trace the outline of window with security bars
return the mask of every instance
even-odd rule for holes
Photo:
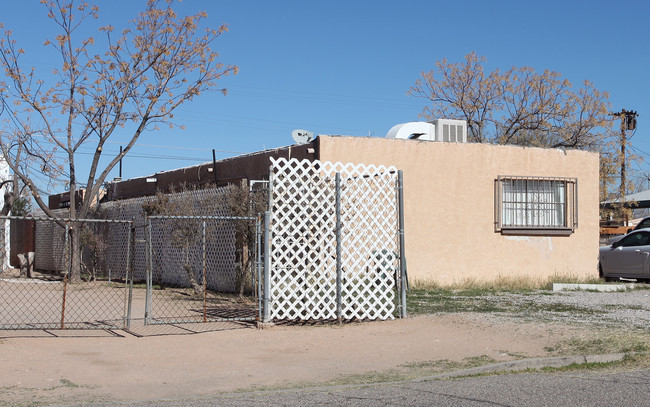
[[[551,178],[541,177],[499,176],[496,181],[496,193],[495,200],[496,230],[503,233],[520,234],[571,234],[577,226],[577,180],[573,178]]]

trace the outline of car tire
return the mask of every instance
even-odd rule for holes
[[[610,282],[615,280],[614,278],[608,277],[604,277],[604,273],[601,265],[599,261],[598,267],[599,273],[599,278],[604,279],[605,282]]]

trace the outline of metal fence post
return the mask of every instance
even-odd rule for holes
[[[205,218],[202,222],[202,260],[203,282],[203,323],[207,322],[207,272],[206,249],[206,221]]]
[[[270,308],[271,304],[270,300],[271,290],[271,280],[270,276],[271,270],[271,259],[270,255],[271,245],[271,234],[270,227],[271,215],[273,208],[273,192],[274,170],[273,165],[270,165],[269,170],[268,195],[268,207],[264,214],[264,228],[263,232],[264,246],[264,259],[263,272],[264,276],[263,291],[263,309],[262,322],[270,322]]]
[[[405,244],[404,237],[405,233],[404,228],[404,209],[403,186],[403,171],[398,169],[398,183],[397,188],[398,196],[399,220],[398,218],[399,226],[400,273],[400,293],[399,297],[400,301],[400,318],[407,318],[407,312],[406,291],[408,282],[405,252]]]
[[[341,176],[339,171],[335,175],[335,183],[336,227],[335,231],[336,237],[336,313],[338,322],[341,323],[342,319],[342,270],[341,247],[341,197],[340,193],[341,189]]]
[[[151,221],[145,213],[145,260],[146,268],[145,272],[146,282],[145,310],[144,321],[144,325],[148,325],[151,316],[152,276],[152,248],[151,225]]]
[[[68,283],[69,275],[72,265],[72,257],[70,252],[69,225],[66,221],[65,230],[65,261],[64,282],[61,313],[60,329],[65,329],[65,313],[66,305],[67,287]]]
[[[134,257],[133,233],[128,226],[134,227],[133,221],[109,219],[72,219],[68,218],[0,216],[0,225],[15,221],[26,231],[33,244],[21,259],[22,272],[17,278],[25,277],[31,279],[27,287],[42,297],[43,303],[31,308],[17,307],[15,312],[4,313],[0,317],[0,329],[128,329],[131,316]],[[59,277],[57,286],[35,284],[41,281],[40,275],[31,275],[35,259],[35,253],[39,254],[39,269],[46,272],[52,272]],[[11,291],[9,298],[0,298],[9,304],[23,299],[19,297],[14,298]],[[94,246],[95,242],[103,243],[108,241],[107,245],[98,249]],[[116,224],[123,225],[119,231],[114,231],[111,227]],[[21,252],[27,249],[21,243],[19,247]],[[43,312],[45,306],[50,312]],[[48,294],[53,296],[50,302]]]
[[[8,223],[12,223],[8,219],[4,218],[2,220],[2,225],[0,231],[0,240],[2,245],[2,249],[0,251],[2,258],[2,267],[0,270],[0,272],[6,268],[10,265],[10,253],[8,254],[6,249],[9,245],[7,241],[7,234],[6,232]]]
[[[133,283],[135,248],[135,221],[136,220],[132,219],[131,224],[129,230],[127,246],[127,273],[126,277],[125,282],[128,286],[127,312],[126,317],[126,328],[130,329],[131,318],[132,314]]]
[[[273,209],[273,185],[274,177],[273,170],[273,166],[272,164],[269,168],[269,172],[268,191],[268,204],[267,211],[271,212]]]
[[[256,280],[257,290],[256,290],[258,305],[258,319],[261,320],[262,318],[262,256],[262,252],[261,248],[262,244],[262,235],[260,218],[259,213],[256,220],[256,241],[255,245],[256,247]]]
[[[270,270],[270,212],[266,210],[264,217],[264,285],[263,318],[262,322],[269,322],[270,318],[270,297],[271,293]]]

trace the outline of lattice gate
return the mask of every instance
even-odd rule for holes
[[[406,282],[400,223],[401,174],[393,167],[347,164],[302,160],[272,159],[270,242],[269,264],[270,272],[269,308],[264,314],[273,320],[392,319],[400,307],[400,315],[405,316],[405,290],[401,289]]]

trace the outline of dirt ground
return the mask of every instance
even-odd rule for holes
[[[436,361],[462,362],[474,359],[501,361],[549,355],[544,348],[579,334],[578,328],[556,324],[538,324],[486,321],[478,314],[457,314],[438,316],[421,316],[402,320],[319,326],[275,326],[258,329],[249,327],[187,335],[153,335],[140,337],[118,331],[121,337],[102,332],[59,331],[56,337],[44,337],[48,333],[20,333],[28,336],[0,339],[0,405],[34,405],[54,403],[130,400],[148,400],[198,397],[223,392],[287,386],[295,384],[317,384],[347,377],[402,369],[420,364],[436,365]]]

